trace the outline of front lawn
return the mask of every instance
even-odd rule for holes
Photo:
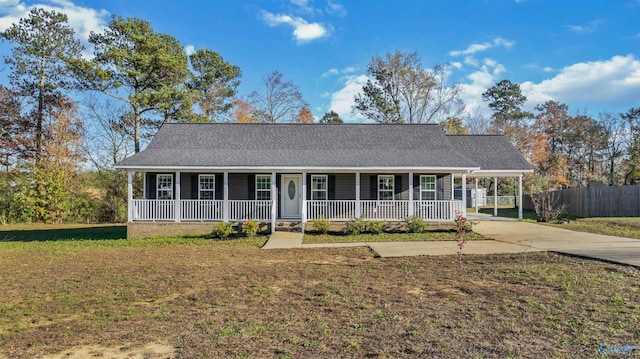
[[[551,357],[558,358],[597,357],[601,344],[616,346],[640,343],[640,272],[630,267],[547,253],[528,253],[525,268],[523,254],[497,255],[464,255],[460,264],[456,256],[397,258],[375,258],[368,248],[343,248],[259,250],[263,238],[222,241],[200,238],[160,238],[145,240],[105,240],[2,241],[0,249],[0,358],[68,357],[223,358],[267,357],[272,358],[333,357],[381,358],[390,357],[505,357],[514,358]]]
[[[303,239],[303,244],[341,243],[355,243],[378,242],[395,242],[418,241],[457,241],[456,233],[451,231],[428,231],[423,233],[391,233],[369,234],[369,233],[354,235],[331,234],[305,233]],[[484,240],[489,239],[477,233],[473,232],[465,235],[465,240]]]
[[[562,224],[552,223],[543,223],[543,224],[555,227],[576,231],[630,238],[640,239],[640,218],[636,217],[626,217],[622,218],[606,217],[600,218],[581,218],[569,221],[570,222]]]

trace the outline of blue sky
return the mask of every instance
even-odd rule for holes
[[[640,0],[598,1],[489,0],[477,1],[383,1],[305,0],[259,1],[83,0],[0,0],[0,30],[5,28],[22,16],[32,7],[44,7],[66,13],[79,36],[85,41],[90,31],[100,31],[107,23],[111,14],[146,19],[156,31],[171,34],[181,42],[187,52],[203,48],[216,50],[229,62],[240,67],[243,73],[240,93],[245,95],[259,87],[262,78],[276,69],[299,86],[317,119],[330,110],[337,111],[346,121],[361,121],[350,112],[353,97],[366,81],[366,67],[372,56],[396,51],[409,52],[417,51],[426,67],[441,63],[450,63],[449,82],[460,84],[464,89],[463,98],[470,113],[489,114],[481,98],[482,92],[500,80],[507,79],[520,84],[529,99],[528,108],[550,99],[568,104],[571,110],[597,117],[601,111],[620,113],[640,104]],[[8,55],[8,45],[4,42],[0,47],[0,54]],[[0,76],[7,77],[6,70]]]

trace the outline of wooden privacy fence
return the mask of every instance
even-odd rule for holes
[[[640,185],[628,185],[626,186],[596,186],[572,188],[564,189],[553,192],[555,199],[557,205],[566,205],[565,213],[571,215],[582,217],[633,217],[640,216]],[[524,202],[524,208],[533,209],[530,198],[527,198]]]

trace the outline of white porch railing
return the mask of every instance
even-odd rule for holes
[[[174,220],[175,216],[175,200],[158,200],[138,199],[134,199],[132,204],[133,208],[133,220],[149,220],[153,221],[160,220]]]
[[[312,200],[307,202],[307,217],[310,219],[316,219],[322,216],[330,220],[348,220],[353,217],[356,217],[355,211],[356,205],[356,200]]]
[[[430,200],[426,201],[414,201],[414,212],[416,216],[420,217],[427,221],[450,221],[454,220],[456,211],[463,212],[463,203],[459,200],[448,201],[438,200]]]
[[[132,217],[134,221],[176,221],[176,200],[132,199],[133,216]],[[224,219],[224,200],[188,200],[180,200],[180,221],[220,221]],[[264,221],[268,221],[271,217],[271,200],[228,200],[229,212],[229,220],[237,220],[252,219]]]
[[[387,220],[399,221],[405,219],[409,214],[408,208],[409,206],[409,201],[403,200],[387,200],[383,201],[369,200],[363,200],[361,203],[361,212],[364,217],[368,219]]]
[[[181,219],[187,221],[218,221],[223,220],[223,200],[181,200]]]
[[[307,219],[315,219],[323,216],[329,220],[338,221],[346,221],[356,216],[357,200],[326,200],[324,201],[305,201]],[[132,204],[134,221],[176,221],[176,200],[133,199]],[[360,205],[361,213],[364,218],[374,220],[401,221],[409,216],[409,201],[405,200],[378,201],[374,200],[361,200]],[[224,200],[195,200],[180,200],[180,221],[224,221]],[[413,201],[414,215],[422,218],[427,221],[454,221],[456,211],[464,212],[462,201],[456,200],[433,200],[431,201]],[[271,221],[271,210],[272,200],[228,200],[228,220],[233,221],[252,219],[260,221]]]
[[[261,221],[267,221],[271,219],[271,200],[229,200],[229,220],[240,220],[251,219]]]

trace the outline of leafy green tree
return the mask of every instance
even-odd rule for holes
[[[14,167],[18,158],[24,157],[27,149],[32,147],[28,145],[31,139],[31,134],[29,130],[29,121],[21,114],[22,108],[20,99],[17,93],[5,87],[0,85],[0,164],[7,172]]]
[[[225,117],[233,106],[234,101],[237,89],[240,83],[241,71],[239,67],[232,65],[225,61],[221,55],[214,51],[206,49],[201,49],[189,56],[192,69],[192,74],[187,84],[192,93],[196,103],[207,122],[216,122],[217,117]]]
[[[188,75],[187,58],[180,43],[172,36],[155,32],[146,20],[113,16],[108,26],[103,33],[90,33],[89,42],[95,46],[94,59],[87,61],[83,60],[74,62],[74,66],[81,88],[98,91],[113,98],[127,103],[131,107],[134,148],[135,153],[140,151],[141,125],[155,126],[162,121],[168,121],[179,114],[190,110],[188,103],[188,94],[182,87]],[[149,117],[155,112],[161,114],[161,119]]]
[[[446,65],[438,65],[431,69],[424,68],[416,52],[412,53],[404,53],[397,51],[393,54],[387,53],[384,59],[379,56],[374,56],[368,66],[367,71],[370,78],[363,87],[362,93],[355,96],[353,110],[369,119],[382,123],[422,123],[439,122],[450,116],[457,116],[461,111],[463,107],[460,97],[462,90],[458,85],[448,87]]]
[[[492,123],[493,131],[506,136],[514,140],[518,141],[518,130],[522,128],[526,119],[533,117],[531,113],[523,110],[523,106],[527,99],[522,93],[519,85],[506,79],[497,83],[482,94],[482,99],[488,102],[488,105],[493,112],[492,117]]]
[[[68,63],[80,57],[83,46],[75,37],[74,32],[68,24],[66,15],[52,11],[37,8],[30,11],[27,17],[21,19],[0,34],[1,37],[15,45],[12,49],[12,56],[5,57],[5,62],[10,65],[12,71],[9,76],[10,82],[16,92],[27,99],[35,108],[31,120],[34,131],[33,152],[37,163],[41,159],[44,142],[44,120],[47,102],[54,101],[61,96],[63,91],[72,88],[68,76],[70,72]]]
[[[328,124],[341,124],[344,122],[343,121],[337,113],[331,110],[323,115],[324,116],[320,119],[319,123]]]
[[[267,75],[263,80],[263,88],[259,91],[253,91],[249,96],[252,107],[255,111],[254,114],[258,122],[268,123],[289,122],[295,122],[301,110],[307,105],[300,91],[299,87],[290,81],[285,81],[282,73],[275,71]]]

